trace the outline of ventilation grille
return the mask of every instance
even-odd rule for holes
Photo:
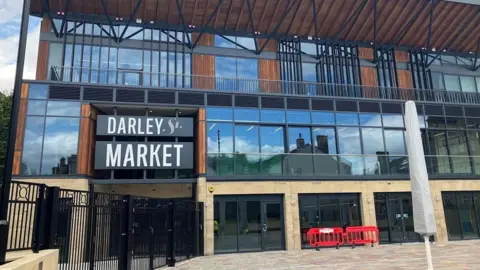
[[[304,109],[309,110],[309,103],[308,99],[307,99],[288,98],[287,99],[287,108],[290,109]]]
[[[75,100],[79,100],[80,98],[80,88],[69,87],[61,86],[50,86],[49,97],[51,99],[62,99]]]
[[[235,98],[235,106],[238,107],[245,107],[258,108],[259,103],[258,102],[258,97],[254,96],[248,96],[236,95]]]
[[[148,102],[151,103],[174,104],[175,104],[175,92],[167,91],[148,91]]]
[[[84,91],[83,98],[84,100],[99,101],[112,101],[113,99],[113,90],[111,89],[91,88],[85,88]]]
[[[285,108],[284,103],[284,99],[282,98],[267,97],[263,97],[262,96],[261,101],[262,108],[278,108],[283,109]]]
[[[180,104],[199,105],[204,105],[204,94],[190,93],[179,93],[178,102]]]
[[[382,112],[385,113],[397,113],[401,114],[402,112],[402,108],[401,104],[397,103],[382,103]]]
[[[333,101],[334,100],[332,100],[313,99],[312,100],[312,110],[328,110],[332,111],[334,110]]]
[[[117,90],[116,93],[116,101],[123,102],[141,103],[145,103],[144,102],[145,91],[129,90]]]
[[[208,94],[207,97],[207,104],[213,106],[232,106],[232,96],[230,95],[224,95],[212,94]]]

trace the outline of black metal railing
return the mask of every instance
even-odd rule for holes
[[[313,82],[268,80],[240,78],[217,77],[187,74],[152,73],[139,70],[105,69],[95,69],[83,67],[69,67],[53,66],[50,71],[50,80],[55,81],[101,84],[122,85],[147,87],[193,89],[213,90],[233,92],[281,94],[303,96],[315,96],[372,99],[395,100],[411,100],[425,102],[470,104],[480,104],[480,93],[470,92],[463,92],[429,89],[419,89],[354,85],[330,84]]]
[[[140,270],[153,269],[164,266],[174,266],[175,262],[201,255],[203,242],[196,241],[203,222],[202,203],[178,199],[160,199],[134,196],[61,189],[57,187],[49,187],[43,184],[36,184],[13,181],[9,200],[9,234],[8,251],[25,250],[31,249],[35,252],[46,249],[59,249],[59,269],[129,269]]]

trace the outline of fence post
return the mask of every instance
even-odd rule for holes
[[[95,199],[94,186],[93,184],[90,184],[89,187],[88,203],[87,230],[87,236],[88,234],[87,243],[87,249],[88,255],[87,255],[89,266],[89,270],[93,270],[95,267],[95,249],[97,240],[96,229],[96,219],[97,211]]]
[[[37,254],[41,248],[43,238],[42,235],[44,232],[44,226],[45,204],[45,198],[46,186],[47,185],[43,184],[39,186],[38,198],[36,198],[35,210],[34,219],[34,224],[32,240],[32,251]]]
[[[169,200],[168,214],[167,223],[167,230],[168,234],[167,241],[167,264],[170,268],[171,267],[175,266],[175,239],[174,241],[175,233],[175,204],[173,199]]]
[[[47,194],[45,214],[46,219],[45,220],[46,224],[45,229],[45,246],[44,244],[45,249],[51,249],[55,248],[57,234],[59,205],[60,189],[59,187],[49,187]]]
[[[133,211],[134,213],[133,204],[133,199],[131,195],[128,195],[123,198],[124,205],[125,205],[123,221],[121,225],[121,233],[120,248],[119,260],[118,264],[119,270],[131,270],[132,254],[132,249],[133,227]]]

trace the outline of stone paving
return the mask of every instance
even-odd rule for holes
[[[296,269],[333,269],[338,270],[357,269],[386,269],[390,270],[411,269],[427,269],[423,243],[414,244],[392,245],[382,245],[374,247],[357,247],[353,250],[349,247],[343,247],[338,250],[329,248],[318,251],[313,250],[246,253],[206,256],[179,263],[172,269],[185,270],[213,270],[266,269],[273,270]],[[435,270],[442,269],[480,269],[480,241],[475,240],[451,242],[431,245],[434,266]]]

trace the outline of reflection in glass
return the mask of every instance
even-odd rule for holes
[[[310,117],[310,112],[308,111],[287,111],[287,117],[288,123],[297,124],[308,124],[311,122]]]
[[[460,78],[461,88],[463,92],[477,92],[475,77],[467,76],[460,76]]]
[[[239,201],[238,204],[239,210],[238,214],[239,224],[238,223],[239,231],[238,238],[239,244],[239,251],[258,251],[262,249],[262,233],[261,210],[261,205],[260,201]]]
[[[259,114],[259,110],[257,109],[235,109],[234,112],[235,121],[238,122],[259,122],[260,120]]]
[[[335,117],[333,112],[312,112],[312,122],[313,124],[324,125],[335,125]]]
[[[401,130],[394,130],[384,129],[385,142],[386,146],[386,150],[388,155],[406,155],[406,149],[404,135],[405,131]]]
[[[388,161],[386,156],[384,155],[378,155],[376,156],[365,156],[365,174],[368,175],[384,175],[388,174],[388,169],[387,165]]]
[[[52,116],[80,116],[80,103],[78,102],[53,101],[49,101],[47,105],[47,115]]]
[[[118,68],[122,69],[133,70],[142,70],[142,65],[143,67],[142,60],[142,50],[131,49],[123,48],[119,48],[118,51]]]
[[[342,227],[342,220],[340,220],[341,214],[340,216],[340,211],[338,203],[338,200],[335,195],[323,195],[318,198],[319,212],[319,217],[322,227],[330,228],[333,227]]]
[[[250,125],[235,125],[235,174],[253,174],[259,172],[259,162],[260,158],[259,151],[259,130],[258,126]]]
[[[360,115],[360,125],[365,126],[382,126],[381,114],[367,114],[363,113],[361,114]]]
[[[454,193],[442,193],[445,216],[446,225],[449,238],[449,240],[458,240],[462,239],[462,233],[458,210],[457,199]]]
[[[289,139],[289,154],[287,158],[288,168],[286,168],[288,175],[313,175],[313,165],[312,146],[311,139],[310,128],[296,127],[291,127],[288,129]]]
[[[403,116],[399,114],[383,114],[383,125],[386,127],[404,127]]]
[[[233,113],[232,109],[228,108],[221,108],[209,107],[211,108],[207,108],[206,115],[207,120],[224,121],[232,121],[233,119]]]
[[[363,150],[364,154],[369,155],[385,155],[385,150],[383,138],[383,133],[381,128],[362,128],[362,135],[363,145],[364,149]]]
[[[32,99],[45,99],[47,98],[48,86],[49,85],[43,84],[30,84],[29,87],[29,98]]]
[[[237,201],[214,201],[214,247],[215,253],[230,252],[236,252],[237,250],[238,221],[237,208]]]
[[[468,138],[473,162],[475,169],[476,174],[480,174],[480,133],[476,131],[469,131],[468,134]]]
[[[336,115],[336,121],[338,125],[357,125],[359,124],[358,115],[357,113],[353,113],[337,112]]]
[[[459,80],[459,76],[445,74],[444,77],[445,83],[445,87],[447,91],[461,91],[460,81]]]
[[[451,159],[453,169],[453,173],[471,173],[471,165],[469,157],[469,153],[468,149],[466,133],[463,131],[448,131],[448,143]]]
[[[285,151],[284,136],[284,131],[283,127],[271,126],[261,126],[260,129],[261,146],[260,147],[262,153],[261,158],[261,169],[263,174],[282,174],[283,170],[284,156]]]
[[[356,156],[341,155],[340,157],[339,155],[340,169],[340,174],[349,176],[350,175],[364,175],[365,168],[364,167],[364,160],[363,156],[354,155]]]
[[[314,151],[317,154],[335,154],[337,153],[336,148],[336,142],[335,129],[333,128],[322,128],[318,127],[313,129],[314,143],[315,146]]]
[[[341,128],[337,128],[338,137],[339,153],[342,154],[361,154],[360,136],[359,129],[355,127],[339,127]]]
[[[285,111],[281,110],[261,110],[261,121],[267,123],[285,123]]]
[[[23,148],[21,168],[21,175],[40,175],[40,169],[41,155],[43,140],[44,125],[45,119],[44,117],[30,117],[32,116],[26,118],[26,123]]]
[[[459,192],[457,195],[457,200],[459,212],[460,223],[462,227],[463,239],[472,239],[479,238],[479,230],[478,223],[475,210],[475,206],[473,203],[473,198],[471,193],[466,193]]]
[[[388,156],[388,158],[390,174],[395,175],[408,175],[409,173],[409,169],[408,156]]]
[[[446,120],[446,124],[447,128],[461,129],[465,129],[465,118],[461,117],[447,117]]]
[[[46,117],[44,144],[42,160],[42,165],[41,174],[45,175],[68,174],[76,174],[77,160],[79,125],[79,118],[66,118]]]
[[[46,107],[46,101],[34,100],[30,100],[29,102],[28,100],[27,114],[30,115],[45,115]]]
[[[209,175],[218,175],[233,174],[233,162],[234,156],[230,153],[233,153],[233,125],[229,123],[216,123],[208,122],[207,125],[207,144],[208,162],[208,171]]]
[[[439,156],[431,158],[432,164],[432,168],[433,172],[438,173],[451,173],[450,166],[449,157],[448,159],[447,143],[444,131],[428,131],[428,137],[430,148],[431,155]]]

